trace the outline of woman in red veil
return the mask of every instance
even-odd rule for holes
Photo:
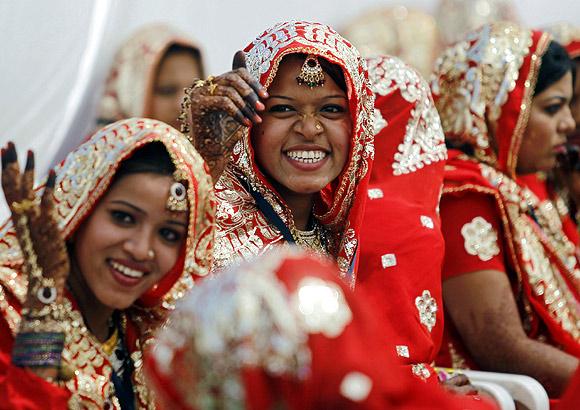
[[[0,232],[0,407],[14,409],[112,408],[117,409],[153,408],[153,400],[143,378],[142,351],[175,303],[193,284],[194,279],[206,275],[210,270],[214,209],[213,184],[202,159],[183,135],[162,122],[145,119],[131,119],[117,122],[100,130],[68,156],[49,176],[43,191],[33,189],[34,156],[29,153],[25,172],[20,173],[13,143],[2,150],[2,182],[4,194],[12,211],[12,220],[5,223]]]

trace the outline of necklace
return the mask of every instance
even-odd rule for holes
[[[308,248],[317,252],[318,253],[327,254],[326,244],[324,239],[322,230],[320,225],[316,220],[312,229],[303,231],[295,228],[292,229],[292,234],[297,244],[303,247]]]
[[[106,341],[102,343],[101,347],[104,352],[107,356],[111,356],[114,350],[117,346],[119,338],[119,332],[118,327],[115,327],[115,329],[112,335]]]

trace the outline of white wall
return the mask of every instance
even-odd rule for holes
[[[210,72],[219,73],[229,69],[233,52],[243,47],[265,28],[280,20],[301,19],[321,21],[339,27],[369,8],[381,5],[402,5],[433,12],[438,0],[300,0],[294,1],[272,0],[202,0],[50,0],[0,0],[0,145],[14,139],[22,157],[25,149],[35,149],[39,172],[44,174],[60,151],[74,147],[86,134],[93,119],[94,106],[114,53],[119,44],[138,27],[145,23],[156,21],[169,22],[199,41],[205,50],[206,61]],[[580,2],[576,0],[513,0],[523,23],[532,26],[541,26],[560,21],[567,21],[580,25]],[[0,199],[0,217],[2,213],[3,200]]]

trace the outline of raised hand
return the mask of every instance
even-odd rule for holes
[[[1,158],[2,166],[2,184],[3,192],[12,214],[12,219],[24,259],[24,268],[29,279],[28,292],[23,311],[23,322],[29,314],[31,319],[39,319],[40,311],[44,310],[48,314],[47,320],[56,320],[54,306],[59,305],[62,300],[66,279],[68,275],[70,266],[66,246],[54,216],[54,200],[52,195],[56,177],[54,171],[50,171],[41,200],[37,202],[34,191],[34,154],[29,150],[24,172],[20,172],[14,143],[8,143],[7,147],[2,150]]]
[[[242,127],[247,127],[262,121],[258,113],[266,108],[259,98],[266,99],[268,95],[264,87],[250,75],[245,63],[245,54],[239,50],[233,57],[233,70],[216,77],[210,77],[206,80],[198,80],[187,90],[183,104],[183,112],[181,118],[185,125],[183,132],[190,132],[190,137],[196,148],[209,166],[214,182],[219,178],[228,161],[233,148],[242,135]]]

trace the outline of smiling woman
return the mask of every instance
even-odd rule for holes
[[[354,281],[360,218],[373,151],[372,136],[373,95],[369,86],[364,63],[356,49],[329,27],[318,23],[290,22],[278,24],[267,30],[234,58],[234,70],[206,81],[197,80],[187,94],[185,102],[184,122],[196,147],[209,165],[214,178],[218,203],[214,268],[228,265],[237,257],[246,258],[263,252],[275,243],[295,243],[335,257],[343,275]]]
[[[141,352],[174,304],[193,283],[194,279],[208,273],[211,261],[211,240],[213,236],[213,187],[202,160],[183,135],[165,124],[154,120],[132,119],[117,122],[99,131],[72,153],[49,177],[40,201],[35,201],[33,188],[34,157],[30,152],[24,173],[20,174],[13,143],[2,151],[2,186],[12,213],[12,221],[3,225],[0,232],[0,387],[0,400],[11,408],[33,408],[62,409],[75,402],[82,407],[127,409],[148,408],[153,401],[144,383],[141,367]]]

